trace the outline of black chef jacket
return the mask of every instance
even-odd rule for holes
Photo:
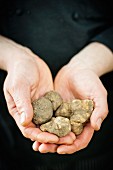
[[[99,42],[104,44],[113,51],[113,5],[112,0],[38,0],[0,0],[0,33],[22,45],[26,46],[31,49],[34,53],[40,56],[49,66],[54,78],[58,71],[63,65],[67,64],[72,57],[84,47],[91,42]],[[113,74],[112,72],[101,77],[103,83],[108,92],[109,115],[104,122],[100,131],[95,133],[90,143],[87,148],[71,155],[45,154],[41,154],[32,150],[32,142],[24,138],[16,125],[14,121],[8,113],[6,104],[3,93],[3,84],[6,74],[6,72],[1,71],[0,86],[0,149],[0,158],[1,162],[0,165],[2,170],[8,169],[12,169],[16,170],[20,169],[37,170],[67,170],[71,168],[73,170],[97,170],[101,168],[107,167],[108,170],[112,167],[113,168],[113,97]]]

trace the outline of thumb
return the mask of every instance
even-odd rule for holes
[[[95,130],[99,130],[104,119],[107,117],[108,113],[108,108],[107,99],[104,97],[100,98],[99,97],[97,101],[95,101],[95,108],[92,114],[90,119],[91,123],[91,125]]]
[[[23,85],[25,86],[21,86],[16,89],[12,95],[14,101],[17,109],[17,111],[20,115],[20,121],[21,125],[25,126],[29,124],[32,120],[33,114],[33,109],[31,103],[30,87]]]

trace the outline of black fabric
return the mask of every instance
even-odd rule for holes
[[[113,26],[105,30],[101,33],[97,35],[97,36],[92,39],[92,42],[99,42],[105,45],[111,49],[112,52],[113,50]]]
[[[69,61],[71,57],[78,52],[89,43],[93,41],[98,41],[105,44],[112,50],[113,48],[113,8],[112,1],[84,0],[35,0],[0,0],[0,33],[5,36],[23,45],[28,47],[48,63],[54,78],[59,69]],[[99,170],[106,167],[109,170],[113,169],[113,115],[113,72],[107,74],[101,77],[101,79],[108,92],[109,115],[104,122],[100,131],[95,133],[90,143],[87,148],[71,155],[45,154],[41,154],[32,150],[32,142],[29,140],[24,138],[10,115],[9,115],[3,92],[3,83],[7,74],[7,73],[1,70],[0,73],[0,140],[0,161],[0,170],[19,169],[26,170],[24,169],[33,170],[66,170],[70,169],[77,170],[92,170],[94,169]]]
[[[89,1],[91,0],[69,0],[71,1],[65,0],[44,0],[46,1],[38,0],[33,1],[29,0],[1,0],[0,13],[0,18],[1,24],[0,28],[1,34],[12,39],[17,42],[30,48],[37,54],[47,62],[54,76],[55,76],[59,69],[70,60],[71,57],[79,51],[86,45],[94,38],[101,34],[101,42],[107,41],[107,45],[112,48],[113,46],[112,40],[113,40],[112,34],[108,30],[108,34],[105,32],[106,35],[104,37],[104,31],[107,31],[113,24],[113,4],[112,0],[106,1],[101,0],[99,1],[95,0]],[[100,41],[97,37],[95,41]]]
[[[31,170],[70,170],[68,169],[77,170],[85,170],[83,169],[92,170],[105,169],[105,168],[109,170],[112,170],[113,165],[112,160],[113,153],[108,152],[108,153],[101,155],[103,156],[98,156],[95,158],[89,158],[88,160],[86,159],[78,160],[80,159],[70,159],[70,161],[69,162],[63,161],[65,162],[58,164],[56,167],[55,165],[51,166],[52,165],[47,166],[47,164],[45,165],[43,165],[43,162],[41,166],[38,165],[30,167],[31,166],[26,166],[26,164],[25,164],[22,166],[21,167],[19,163],[12,162],[14,163],[12,164],[7,161],[8,162],[4,161],[2,163],[2,167],[1,165],[0,170],[6,170],[8,169],[13,170],[17,169],[16,170],[24,169]],[[109,162],[107,161],[109,158]]]

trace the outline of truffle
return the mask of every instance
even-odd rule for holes
[[[86,124],[90,119],[90,117],[94,109],[94,103],[92,100],[86,99],[84,100],[76,99],[69,102],[64,102],[60,94],[55,91],[49,91],[42,97],[36,100],[32,103],[34,113],[33,118],[33,122],[37,125],[41,125],[40,128],[43,131],[47,131],[51,133],[55,134],[60,137],[67,135],[71,130],[75,135],[79,135],[83,130],[83,129]]]
[[[60,107],[56,110],[55,115],[56,116],[61,116],[69,118],[70,117],[72,112],[71,111],[70,107],[70,103],[66,102],[63,102]]]
[[[74,134],[75,132],[75,135],[78,135],[82,133],[83,129],[83,124],[81,123],[75,122],[71,119],[70,123],[71,121],[71,130]]]
[[[47,131],[51,133],[55,134],[60,137],[66,136],[71,130],[71,126],[70,122],[68,118],[60,117],[59,116],[55,118],[54,117],[51,119],[52,120],[40,126],[40,129],[43,131]]]
[[[48,99],[52,102],[53,109],[54,111],[62,104],[63,100],[60,95],[60,94],[55,91],[50,91],[48,92],[43,96]]]
[[[50,100],[49,100],[44,97],[42,97],[34,101],[33,102],[32,104],[34,113],[33,118],[33,122],[37,125],[42,124],[50,120],[53,115],[52,102],[51,104]]]

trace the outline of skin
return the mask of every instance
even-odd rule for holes
[[[102,75],[113,70],[113,55],[111,51],[105,46],[99,43],[92,43],[86,47],[79,53],[71,59],[69,63],[60,70],[57,75],[54,82],[55,89],[60,93],[64,100],[68,100],[76,98],[83,99],[91,99],[93,100],[95,104],[95,108],[92,115],[90,119],[91,123],[86,125],[83,132],[78,136],[76,138],[72,144],[67,145],[62,144],[56,148],[55,147],[54,152],[56,152],[60,154],[71,154],[82,149],[86,148],[91,140],[95,130],[99,130],[103,121],[106,117],[108,113],[107,94],[107,92],[105,88],[99,78]],[[46,146],[42,144],[36,149],[42,152],[48,152],[47,148],[47,144]],[[68,137],[64,137],[64,141],[66,142],[67,138]],[[35,146],[37,146],[37,142],[35,142]],[[53,148],[50,150],[53,152]],[[35,151],[36,148],[33,146]],[[94,56],[98,56],[97,58]]]
[[[60,154],[70,154],[87,147],[92,137],[95,130],[99,130],[102,122],[106,117],[108,113],[107,96],[107,92],[100,80],[99,77],[104,74],[113,70],[113,56],[111,51],[105,46],[99,43],[92,43],[86,47],[79,53],[71,59],[69,63],[62,68],[58,73],[53,84],[52,76],[48,67],[44,61],[43,61],[30,50],[4,37],[0,36],[0,68],[7,71],[8,74],[4,83],[4,92],[9,112],[14,119],[23,135],[28,138],[35,142],[33,144],[33,149],[42,153],[52,152],[52,153],[56,152]],[[76,98],[85,99],[92,99],[95,103],[95,108],[93,113],[91,117],[91,123],[86,126],[83,131],[80,135],[76,137],[71,131],[69,135],[64,137],[60,138],[52,134],[46,132],[42,132],[32,123],[33,111],[31,105],[31,101],[41,96],[46,92],[54,89],[60,93],[64,100],[68,100]]]
[[[1,36],[0,39],[0,68],[7,71],[7,76],[4,83],[4,92],[7,105],[9,112],[14,119],[16,123],[23,135],[24,136],[34,141],[34,140],[38,140],[38,136],[41,132],[44,140],[44,135],[45,137],[44,143],[48,141],[54,143],[54,142],[58,142],[58,137],[54,135],[47,133],[43,132],[43,133],[37,128],[35,126],[32,122],[33,112],[31,102],[37,98],[45,94],[45,92],[53,89],[53,82],[50,70],[49,69],[45,62],[40,59],[39,57],[32,53],[32,51],[27,48],[17,44],[14,42]]]

